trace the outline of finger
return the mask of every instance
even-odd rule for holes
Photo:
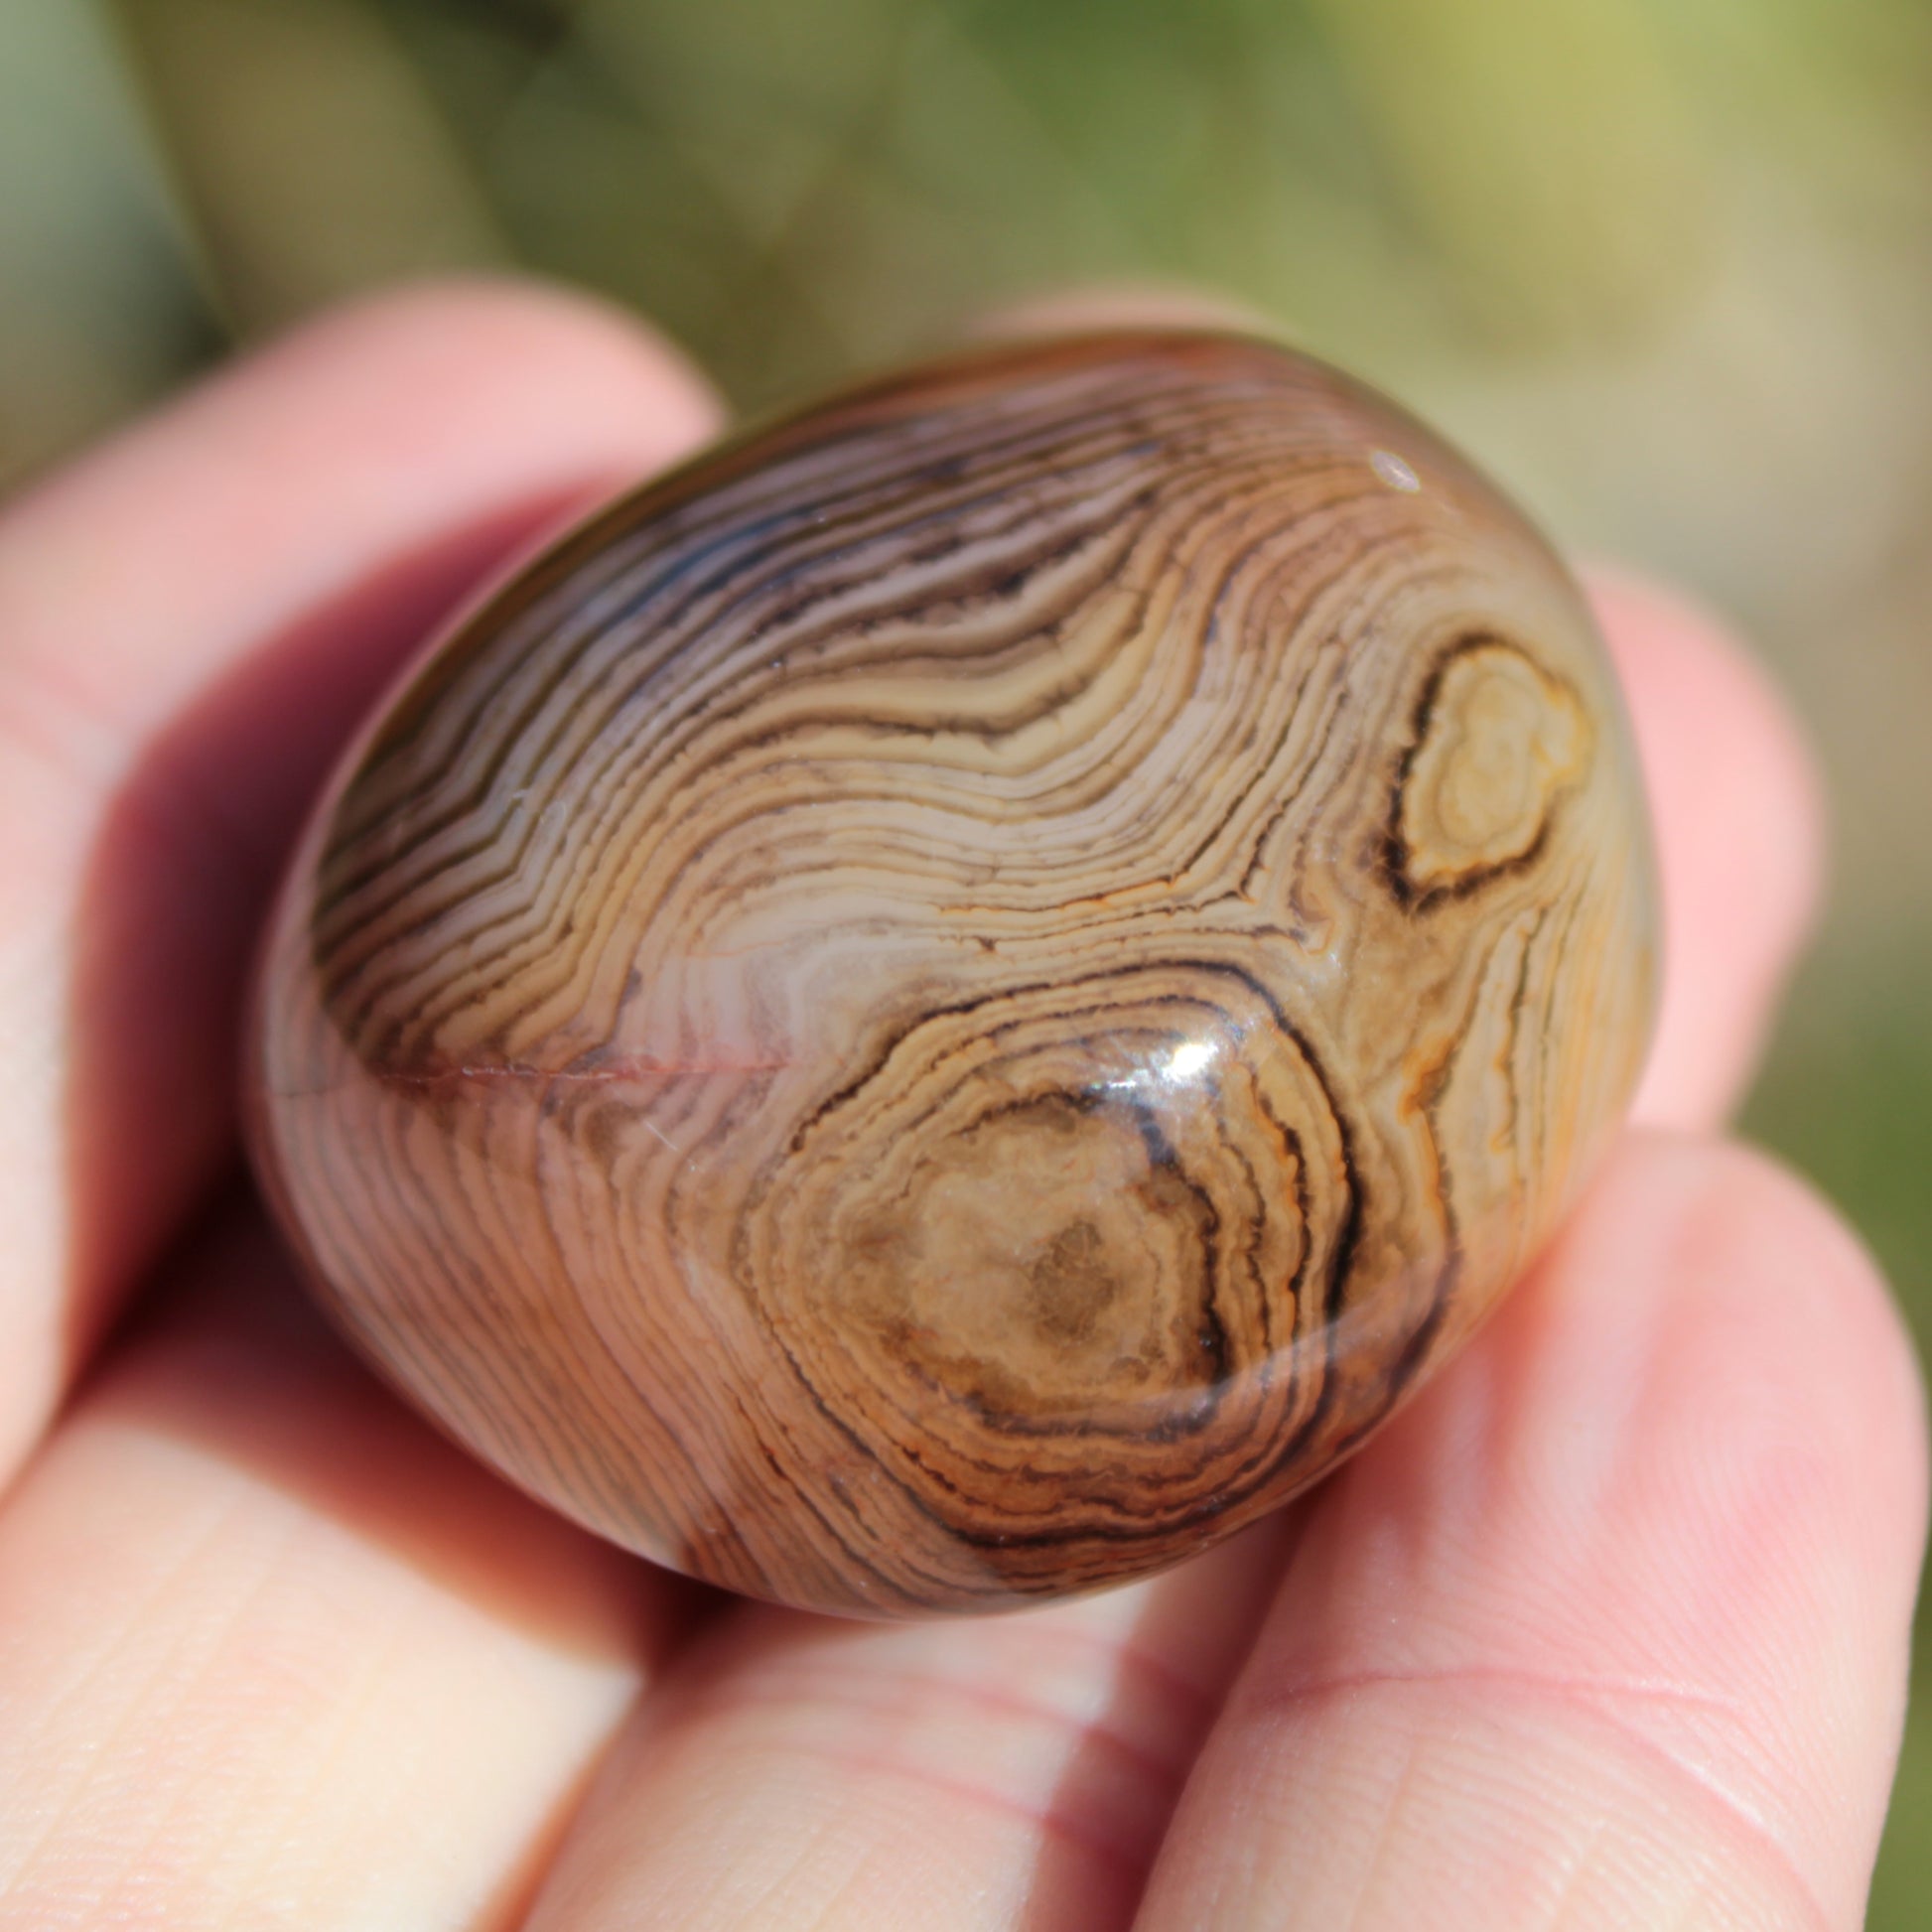
[[[541,1896],[529,1932],[621,1932],[642,1924],[698,1932],[751,1927],[1001,1932],[1023,1922],[1034,1932],[1101,1932],[1128,1924],[1179,1781],[1241,1656],[1277,1562],[1275,1529],[1267,1526],[1170,1577],[1086,1602],[969,1623],[867,1627],[758,1607],[725,1622],[681,1662],[676,1684],[650,1699],[621,1744]]]
[[[1633,1111],[1652,1125],[1698,1128],[1722,1122],[1741,1096],[1769,1028],[1779,993],[1812,921],[1823,872],[1821,793],[1810,754],[1781,696],[1744,652],[1715,622],[1666,593],[1628,578],[1596,573],[1589,579],[1593,604],[1621,675],[1657,828],[1666,965],[1653,1053]]]
[[[674,1627],[668,1580],[523,1502],[401,1411],[319,1329],[260,1225],[236,1216],[195,1256],[196,1287],[118,1351],[22,1479],[0,1526],[0,1929],[118,1926],[499,1927],[513,1918],[580,1784]]]
[[[419,292],[353,309],[237,367],[12,506],[0,519],[0,1213],[9,1233],[0,1273],[0,1479],[18,1458],[132,1276],[204,1186],[226,1139],[238,984],[268,877],[332,751],[376,687],[457,596],[561,509],[677,455],[710,427],[712,407],[676,358],[611,315],[557,295],[481,285]]]
[[[1147,1930],[1360,1926],[1617,1928],[1674,1925],[1859,1926],[1898,1734],[1924,1508],[1923,1429],[1916,1378],[1899,1323],[1866,1259],[1817,1202],[1769,1165],[1740,1152],[1641,1138],[1629,1144],[1540,1269],[1458,1363],[1316,1496],[1262,1636],[1190,1780],[1144,1909]]]

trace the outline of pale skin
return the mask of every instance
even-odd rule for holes
[[[731,1929],[1029,1932],[1857,1927],[1896,1750],[1926,1495],[1921,1395],[1899,1320],[1860,1245],[1800,1182],[1723,1136],[1816,899],[1819,840],[1811,767],[1777,698],[1713,622],[1660,592],[1605,578],[1593,590],[1627,689],[1659,822],[1669,960],[1660,1034],[1631,1127],[1552,1251],[1463,1355],[1343,1472],[1279,1519],[1169,1579],[1071,1605],[971,1623],[862,1627],[722,1600],[592,1541],[508,1492],[382,1393],[311,1314],[233,1168],[232,1048],[249,942],[279,854],[343,732],[437,615],[559,514],[687,452],[716,429],[718,408],[684,364],[625,321],[553,293],[476,286],[392,296],[323,322],[231,370],[13,502],[0,525],[0,1927]]]

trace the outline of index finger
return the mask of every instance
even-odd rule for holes
[[[677,457],[713,429],[716,406],[675,354],[615,315],[563,295],[476,284],[385,298],[340,314],[227,372],[13,504],[0,519],[0,1215],[9,1235],[0,1271],[0,1480],[33,1439],[134,1276],[178,1224],[223,1157],[229,1130],[233,1026],[252,929],[287,835],[340,739],[404,653],[473,583],[563,511]]]

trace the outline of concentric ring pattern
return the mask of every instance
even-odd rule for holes
[[[1525,522],[1430,433],[1344,376],[1268,344],[1217,334],[1101,335],[985,351],[873,385],[763,430],[625,499],[536,562],[420,664],[347,761],[313,823],[272,931],[253,1034],[256,1152],[287,1224],[348,1332],[423,1408],[521,1485],[616,1540],[734,1589],[867,1614],[990,1607],[1145,1575],[1276,1506],[1350,1449],[1462,1337],[1547,1234],[1632,1086],[1652,1006],[1654,927],[1648,840],[1618,700],[1575,587]]]

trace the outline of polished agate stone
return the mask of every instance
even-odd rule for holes
[[[526,568],[417,664],[348,756],[312,820],[275,917],[251,1031],[253,1145],[269,1192],[335,1317],[407,1397],[515,1483],[610,1539],[729,1588],[836,1612],[992,1609],[1142,1577],[1204,1549],[1311,1484],[1372,1432],[1462,1340],[1549,1235],[1633,1086],[1652,1009],[1655,919],[1647,830],[1618,695],[1578,590],[1525,520],[1433,434],[1352,380],[1273,345],[1217,333],[1099,334],[978,352],[871,384],[756,432],[618,502]]]

